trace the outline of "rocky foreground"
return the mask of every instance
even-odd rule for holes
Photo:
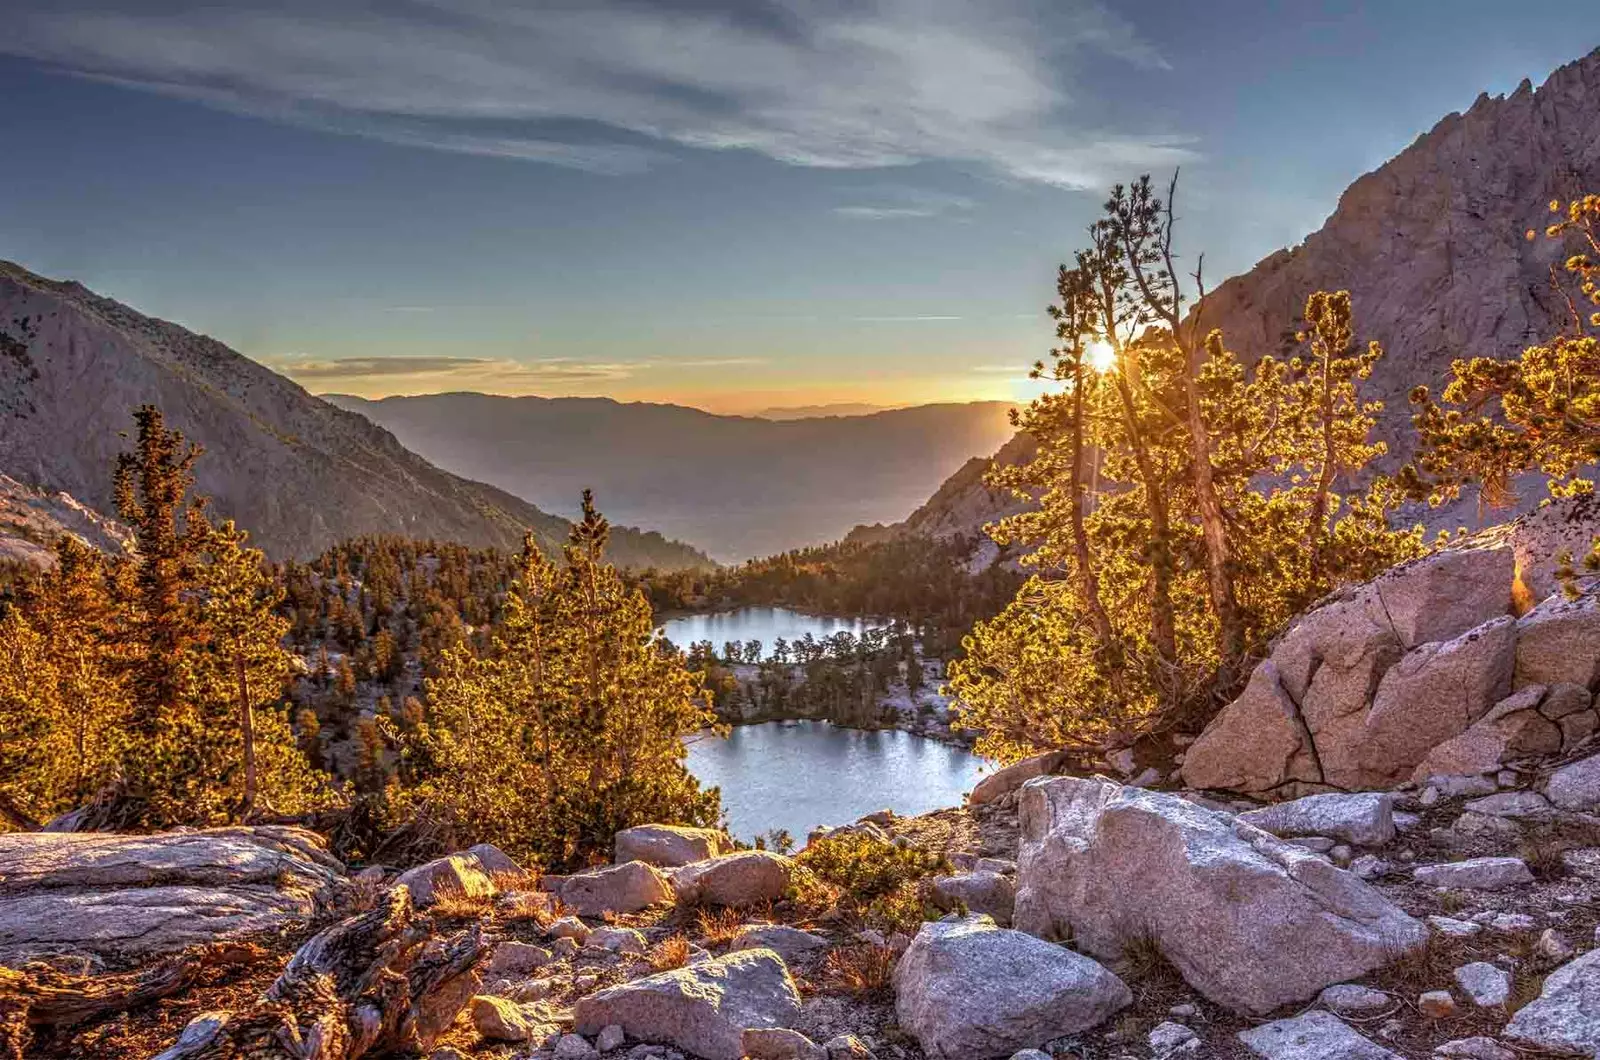
[[[1225,1058],[1276,1060],[1506,1060],[1542,1056],[1600,1057],[1600,580],[1563,577],[1557,557],[1600,533],[1600,505],[1563,504],[1329,598],[1281,637],[1243,695],[1197,736],[1151,739],[1108,757],[1102,775],[1064,775],[1066,755],[1045,754],[987,776],[962,808],[902,820],[885,812],[811,838],[863,856],[910,847],[930,853],[910,918],[822,881],[813,856],[739,849],[721,832],[649,824],[617,834],[611,864],[566,877],[528,873],[495,847],[478,846],[401,872],[375,865],[350,874],[310,831],[263,827],[130,836],[57,833],[0,835],[0,1055],[36,1057],[280,1058],[339,1060],[390,1055],[606,1060],[979,1060]]]

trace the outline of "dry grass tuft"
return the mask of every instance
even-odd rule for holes
[[[705,942],[709,945],[722,945],[731,942],[743,926],[745,921],[741,913],[733,909],[725,908],[716,911],[701,909],[697,911],[696,919],[699,930]]]
[[[1549,881],[1562,878],[1570,874],[1564,858],[1566,853],[1578,849],[1600,847],[1600,825],[1586,820],[1562,820],[1547,822],[1535,822],[1523,837],[1518,854],[1522,858],[1536,878]]]
[[[884,993],[890,988],[897,957],[891,949],[883,946],[857,945],[832,950],[827,954],[819,973],[823,988],[832,992],[862,995]]]
[[[426,911],[432,916],[443,919],[474,919],[487,916],[493,910],[493,898],[486,895],[470,895],[458,886],[450,885],[441,885],[434,890],[434,900]]]
[[[646,959],[654,971],[659,972],[683,967],[688,963],[692,946],[687,936],[677,932],[654,945],[646,955]]]

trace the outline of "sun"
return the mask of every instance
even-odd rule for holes
[[[1111,344],[1103,340],[1092,340],[1087,347],[1087,352],[1090,366],[1095,372],[1104,373],[1113,369],[1116,364],[1116,356],[1115,351]]]

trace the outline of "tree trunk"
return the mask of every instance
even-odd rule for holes
[[[1084,443],[1083,420],[1084,411],[1083,390],[1085,374],[1080,349],[1074,368],[1074,411],[1072,445],[1072,472],[1073,500],[1071,511],[1071,525],[1075,558],[1079,568],[1080,593],[1102,652],[1108,662],[1114,639],[1113,627],[1102,601],[1097,573],[1093,564],[1084,520],[1083,457]]]
[[[243,805],[241,811],[241,822],[248,823],[253,815],[257,798],[258,782],[253,713],[249,690],[245,654],[236,644],[235,659],[235,671],[239,701],[240,721],[243,742],[245,773],[245,789]]]
[[[1173,680],[1169,694],[1174,704],[1177,698],[1175,617],[1171,594],[1173,568],[1168,499],[1158,478],[1137,422],[1137,414],[1132,393],[1124,373],[1120,370],[1116,375],[1116,384],[1123,410],[1131,447],[1146,491],[1146,502],[1152,526],[1152,639],[1163,664],[1168,667]]]
[[[1312,585],[1316,586],[1321,577],[1327,535],[1323,524],[1326,520],[1329,493],[1336,473],[1336,457],[1333,433],[1332,382],[1329,376],[1330,354],[1325,350],[1323,361],[1323,381],[1321,401],[1323,455],[1318,480],[1310,507],[1307,530],[1307,546],[1309,558],[1309,572]]]

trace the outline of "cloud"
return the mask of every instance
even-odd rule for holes
[[[384,356],[324,359],[265,358],[267,366],[309,387],[353,380],[388,381],[447,388],[451,382],[514,390],[540,386],[616,380],[629,377],[637,366],[620,363],[591,363],[562,358],[526,362],[517,360],[445,356]]]
[[[678,0],[678,5],[622,0],[520,6],[512,0],[424,0],[378,5],[361,0],[241,0],[225,5],[146,4],[136,0],[57,0],[9,14],[0,50],[69,71],[252,115],[442,150],[520,159],[607,173],[637,172],[686,148],[751,151],[795,165],[835,168],[875,168],[938,160],[984,168],[1014,179],[1088,188],[1133,168],[1166,166],[1190,156],[1187,140],[1102,127],[1093,104],[1074,95],[1088,63],[1107,58],[1149,71],[1166,66],[1159,54],[1098,0],[874,0],[850,4],[771,0]],[[906,216],[918,206],[892,203],[843,207],[862,217]]]
[[[854,204],[835,207],[833,211],[836,215],[865,220],[884,220],[928,218],[971,210],[975,204],[971,199],[960,196],[931,192],[913,188],[893,187],[880,190],[871,196],[880,201],[869,205]]]

